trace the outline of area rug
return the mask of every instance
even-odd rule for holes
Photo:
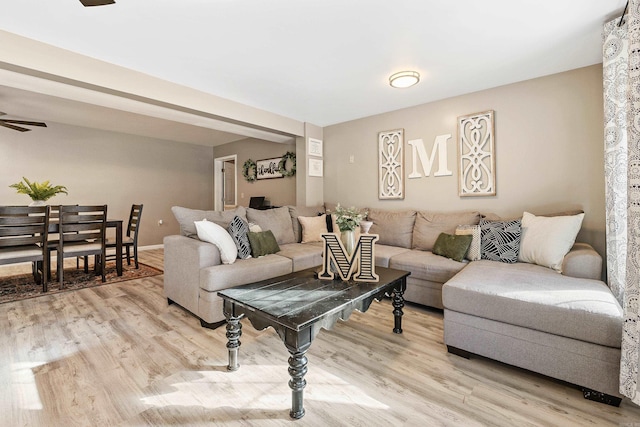
[[[78,269],[74,268],[65,268],[64,273],[64,288],[60,289],[59,285],[54,272],[52,279],[48,283],[48,292],[42,292],[42,286],[35,283],[32,274],[22,274],[4,277],[0,277],[0,304],[15,301],[69,291],[99,286],[130,280],[154,276],[162,274],[164,271],[139,262],[139,269],[135,269],[135,265],[128,266],[125,261],[123,268],[123,275],[118,277],[115,262],[106,263],[106,281],[102,282],[100,275],[94,276],[91,269],[87,274],[82,268]]]

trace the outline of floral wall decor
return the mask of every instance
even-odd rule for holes
[[[403,149],[404,139],[404,129],[398,129],[396,130],[380,132],[378,136],[379,164],[379,199],[404,199],[404,153]]]
[[[458,143],[459,165],[459,196],[496,196],[495,178],[494,131],[494,110],[484,112],[458,117]]]

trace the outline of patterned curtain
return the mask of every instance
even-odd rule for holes
[[[631,399],[635,404],[640,404],[640,374],[639,370],[640,348],[640,0],[630,0],[626,20],[620,27],[618,18],[605,24],[603,36],[603,77],[605,124],[605,159],[607,243],[607,265],[609,285],[622,304],[624,312],[620,380],[620,392]]]

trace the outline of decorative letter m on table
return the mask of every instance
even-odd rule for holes
[[[349,255],[345,249],[337,234],[321,234],[324,241],[322,269],[318,276],[321,279],[330,280],[334,279],[334,274],[331,270],[331,263],[335,266],[338,274],[342,280],[348,281],[352,278],[357,281],[368,282],[378,282],[379,276],[375,273],[374,252],[374,244],[380,237],[374,234],[365,234],[361,235],[355,248],[353,254]]]

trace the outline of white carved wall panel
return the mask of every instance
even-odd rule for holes
[[[494,127],[494,110],[458,117],[459,190],[459,196],[492,196],[496,194],[495,180]]]
[[[402,128],[396,130],[381,132],[378,134],[379,140],[379,199],[404,199],[404,153],[403,149],[404,141],[404,132]]]

